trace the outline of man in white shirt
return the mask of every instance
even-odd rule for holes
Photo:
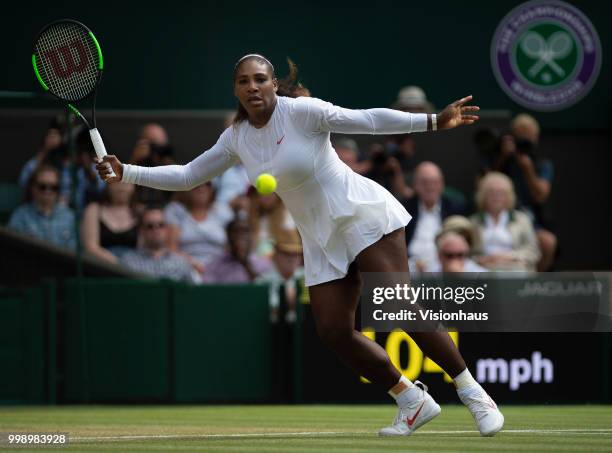
[[[444,177],[440,168],[432,162],[424,161],[416,167],[414,175],[414,183],[415,197],[404,201],[404,205],[413,218],[406,228],[406,242],[408,246],[408,254],[411,260],[424,270],[437,261],[437,251],[435,241],[436,235],[441,231],[443,219],[451,215],[460,214],[461,209],[442,196],[444,189]]]

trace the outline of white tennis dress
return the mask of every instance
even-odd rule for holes
[[[143,167],[124,164],[122,181],[165,190],[189,190],[217,176],[236,163],[242,162],[252,185],[260,173],[269,173],[276,177],[278,183],[277,192],[294,219],[303,243],[305,267],[305,285],[310,286],[344,277],[350,264],[360,251],[379,240],[382,236],[406,225],[411,217],[399,202],[385,189],[377,183],[354,172],[339,159],[330,142],[330,132],[353,134],[391,134],[426,131],[427,125],[427,114],[413,114],[388,109],[348,110],[318,99],[305,97],[291,98],[278,96],[275,109],[268,123],[263,128],[255,128],[247,120],[226,129],[214,146],[186,165],[175,165],[156,167]]]

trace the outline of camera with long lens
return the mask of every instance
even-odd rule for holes
[[[487,127],[477,130],[473,137],[473,141],[481,156],[492,163],[495,160],[501,151],[502,138],[506,135],[513,135],[508,131],[502,132],[494,128]],[[513,137],[517,153],[529,155],[533,160],[535,157],[536,147],[534,143],[527,139],[523,138],[517,138]]]

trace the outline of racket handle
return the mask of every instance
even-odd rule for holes
[[[106,149],[100,134],[96,127],[89,130],[90,136],[97,156],[101,161],[107,154]],[[116,175],[112,169],[111,165],[108,163],[106,163],[107,167],[112,171],[110,177],[115,177]]]

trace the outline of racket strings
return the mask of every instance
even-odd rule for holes
[[[51,27],[40,36],[36,45],[37,60],[41,69],[41,75],[52,93],[68,101],[75,101],[87,97],[96,86],[99,73],[98,67],[99,59],[97,48],[87,31],[77,24],[63,22]],[[66,56],[59,49],[69,53],[70,62],[65,60]],[[75,43],[85,51],[81,52],[74,48]],[[66,72],[57,75],[58,70]],[[86,57],[86,62],[82,61],[82,57]]]

